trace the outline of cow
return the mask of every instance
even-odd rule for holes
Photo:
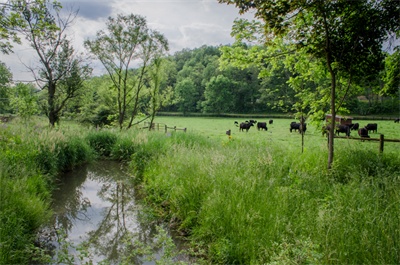
[[[239,131],[244,131],[245,129],[247,133],[250,128],[251,127],[255,125],[253,123],[249,123],[243,122],[240,124],[240,128]]]
[[[238,121],[234,121],[234,123],[237,127],[238,125]]]
[[[339,136],[340,133],[345,133],[347,137],[348,136],[349,138],[350,134],[350,127],[347,125],[336,125],[336,128],[335,133]]]
[[[370,136],[368,134],[368,130],[364,127],[365,128],[360,128],[358,131],[359,136],[363,138],[370,138]]]
[[[250,123],[256,124],[258,122],[255,120],[249,120]]]
[[[290,125],[290,132],[292,132],[292,130],[299,130],[299,133],[306,132],[307,126],[306,128],[306,123],[304,123],[302,127],[301,123],[293,122],[291,122]]]
[[[231,136],[231,130],[230,129],[226,131],[226,135]]]
[[[263,130],[267,131],[268,130],[267,125],[267,123],[265,122],[258,122],[257,125],[257,129],[260,130],[260,129]]]
[[[269,120],[269,124],[273,124],[273,120],[271,120],[273,119]]]
[[[356,124],[351,124],[351,126],[349,126],[351,130],[358,131],[359,127],[359,123],[354,123]]]
[[[372,131],[373,133],[377,133],[378,124],[376,123],[370,123],[365,126],[365,128],[369,131],[367,132]]]
[[[394,123],[399,123],[400,122],[400,118],[398,118],[394,120]]]

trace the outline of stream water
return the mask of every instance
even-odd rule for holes
[[[107,264],[155,264],[155,260],[159,259],[163,252],[163,248],[154,247],[157,234],[161,233],[153,224],[140,221],[146,218],[139,218],[143,211],[130,180],[131,176],[125,172],[121,164],[109,161],[102,161],[87,165],[62,176],[58,187],[53,196],[53,208],[54,214],[51,222],[44,230],[41,237],[47,240],[46,245],[52,249],[53,264],[66,263],[78,264],[91,263],[96,264],[100,263]],[[148,252],[149,245],[152,253]]]

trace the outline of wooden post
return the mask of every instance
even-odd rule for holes
[[[167,125],[165,123],[165,133],[167,133]]]
[[[380,141],[379,149],[380,153],[382,153],[384,149],[384,135],[382,134],[380,134],[380,136],[379,143]]]

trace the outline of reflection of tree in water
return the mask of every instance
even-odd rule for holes
[[[135,196],[133,184],[129,180],[129,175],[125,173],[121,164],[114,162],[102,161],[81,168],[63,176],[63,184],[54,196],[54,209],[55,213],[53,223],[55,229],[63,229],[68,236],[76,220],[84,220],[91,221],[89,216],[87,216],[87,210],[92,206],[89,198],[85,198],[82,191],[83,185],[87,179],[94,181],[100,184],[97,196],[104,201],[107,206],[101,214],[101,220],[94,229],[88,233],[87,241],[89,244],[91,256],[100,256],[107,260],[110,264],[119,262],[121,257],[128,249],[133,247],[131,242],[139,240],[145,245],[150,244],[154,232],[154,227],[149,224],[139,223],[137,214],[140,206],[135,203]],[[140,264],[141,263],[138,257],[133,257],[132,263]]]
[[[140,206],[135,203],[134,185],[129,182],[129,176],[120,171],[123,174],[114,174],[114,170],[110,175],[95,173],[95,178],[101,178],[103,184],[98,194],[104,201],[108,201],[112,204],[108,209],[97,229],[88,233],[90,245],[94,248],[98,255],[102,255],[110,263],[118,263],[120,258],[124,256],[122,253],[126,252],[127,248],[132,247],[132,244],[125,244],[129,241],[138,240],[145,244],[150,244],[154,230],[152,226],[143,224],[138,222],[138,213]],[[141,264],[139,257],[134,257],[134,260],[131,260],[132,263]],[[133,234],[135,238],[131,238]]]
[[[53,208],[54,214],[52,223],[55,229],[63,228],[67,234],[73,227],[74,220],[82,220],[87,219],[86,212],[88,207],[90,207],[90,202],[87,198],[83,198],[82,187],[86,179],[88,169],[87,165],[82,167],[71,172],[69,172],[60,177],[60,184],[57,189],[53,193]]]

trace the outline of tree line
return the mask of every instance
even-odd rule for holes
[[[253,65],[243,69],[225,61],[225,54],[228,50],[237,49],[237,44],[230,46],[207,46],[179,51],[162,59],[159,82],[159,91],[152,96],[149,83],[151,79],[147,76],[144,81],[142,94],[136,105],[137,119],[151,113],[151,106],[156,106],[155,102],[151,103],[149,99],[159,97],[160,107],[156,110],[166,112],[197,113],[210,113],[214,114],[229,113],[253,114],[288,113],[296,113],[296,103],[300,102],[298,91],[288,82],[295,78],[294,74],[284,67],[284,61],[277,60],[273,70],[271,65],[265,66],[263,70]],[[84,80],[78,94],[68,102],[62,112],[63,116],[98,125],[109,125],[117,122],[118,90],[114,89],[113,80],[107,75],[89,77]],[[396,114],[398,110],[399,99],[398,90],[391,95],[383,96],[382,91],[385,77],[389,68],[387,66],[375,80],[364,80],[364,84],[359,85],[348,94],[343,104],[349,113],[360,115],[385,114]],[[0,97],[0,113],[18,113],[22,116],[30,115],[31,112],[45,114],[43,107],[46,103],[46,93],[33,86],[20,83],[11,87],[12,75],[5,64],[1,62],[0,67],[1,76]],[[399,60],[399,51],[385,57],[386,66]],[[139,74],[142,68],[127,70],[127,76]],[[257,47],[241,44],[241,49],[249,50]],[[124,112],[132,113],[134,107]],[[317,81],[309,86],[318,86]],[[322,112],[328,111],[327,106]]]

